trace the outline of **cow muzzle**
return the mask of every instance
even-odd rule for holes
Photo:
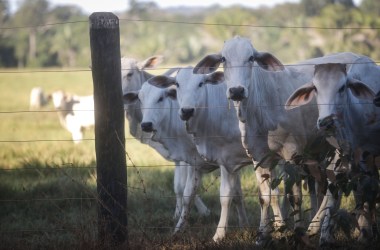
[[[318,119],[317,125],[319,130],[326,131],[330,131],[335,129],[336,128],[335,123],[335,119],[336,119],[335,115],[331,115],[324,118]]]
[[[193,108],[181,108],[180,117],[182,120],[187,121],[191,118],[194,114],[195,109]]]
[[[141,129],[145,132],[153,132],[153,123],[151,122],[144,122],[142,123],[141,124]]]
[[[240,87],[235,87],[229,88],[229,98],[233,100],[234,101],[240,101],[244,99],[245,97],[245,91],[244,87],[238,86]]]

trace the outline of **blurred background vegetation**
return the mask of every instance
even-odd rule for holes
[[[380,0],[363,0],[356,6],[352,0],[301,0],[297,3],[284,3],[273,7],[247,8],[238,5],[226,8],[216,5],[205,8],[195,7],[174,7],[162,9],[153,1],[124,0],[129,2],[130,8],[116,14],[120,19],[121,55],[145,58],[153,54],[164,54],[167,63],[176,64],[190,64],[201,58],[204,54],[220,51],[223,41],[235,35],[250,37],[258,50],[271,52],[284,62],[293,62],[307,58],[334,52],[351,51],[369,56],[375,60],[380,58],[380,50],[376,49],[380,44]],[[90,60],[88,16],[79,7],[72,5],[52,6],[48,0],[20,0],[18,9],[11,11],[9,0],[0,0],[0,67],[88,67]]]

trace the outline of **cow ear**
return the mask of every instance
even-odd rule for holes
[[[154,68],[163,61],[163,56],[153,56],[151,57],[150,57],[141,62],[138,63],[137,66],[140,70],[147,69],[152,69]]]
[[[177,96],[177,92],[176,88],[168,88],[168,90],[166,92],[166,96],[167,96],[172,99],[175,100],[176,100]]]
[[[138,91],[130,91],[123,95],[123,99],[125,104],[131,104],[135,103],[138,99]]]
[[[284,66],[280,61],[280,60],[275,57],[271,54],[266,52],[257,52],[255,56],[255,59],[256,61],[259,65],[262,68],[269,71],[282,71],[286,68]]]
[[[216,72],[215,72],[211,74],[206,76],[205,82],[211,84],[215,85],[220,83],[224,82],[225,78],[224,77],[224,73],[219,71],[218,71]]]
[[[222,57],[221,54],[210,54],[205,57],[194,67],[193,72],[195,74],[208,74],[213,72],[217,70],[219,66],[222,61]]]
[[[347,83],[348,88],[349,88],[354,96],[360,99],[365,99],[370,100],[372,101],[374,99],[375,95],[374,91],[367,85],[364,83],[356,79],[352,78],[348,78]]]
[[[285,110],[289,110],[306,104],[310,102],[312,99],[315,92],[315,88],[313,84],[314,83],[307,83],[302,86],[296,90],[295,91],[288,99],[285,105]]]
[[[157,87],[162,88],[166,88],[170,86],[175,85],[175,79],[176,78],[167,76],[161,75],[160,76],[156,76],[149,79],[148,82],[150,84]]]

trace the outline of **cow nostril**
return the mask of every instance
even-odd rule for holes
[[[145,123],[141,123],[141,129],[145,132],[152,132],[153,130],[153,123],[151,122],[143,122]]]

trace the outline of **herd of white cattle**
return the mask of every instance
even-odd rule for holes
[[[206,55],[195,67],[174,68],[161,75],[154,76],[144,70],[156,67],[163,59],[159,56],[154,56],[140,62],[130,58],[121,58],[122,88],[125,112],[131,135],[153,148],[165,158],[175,162],[174,189],[177,199],[174,217],[179,219],[173,233],[177,234],[184,230],[188,221],[190,206],[194,203],[199,213],[206,216],[211,212],[196,193],[202,179],[201,175],[219,168],[221,173],[220,194],[221,211],[220,218],[213,240],[220,241],[226,236],[231,202],[236,205],[240,227],[249,227],[240,181],[239,170],[246,165],[254,165],[259,191],[261,214],[257,243],[261,244],[270,237],[272,230],[285,227],[288,208],[279,206],[279,189],[271,184],[276,177],[293,178],[283,165],[290,164],[300,171],[305,168],[313,168],[316,187],[309,185],[309,191],[322,190],[323,183],[329,182],[323,193],[311,193],[312,220],[305,217],[302,211],[302,197],[301,180],[294,181],[286,190],[285,203],[291,206],[295,228],[308,228],[306,232],[311,235],[321,232],[319,245],[335,244],[334,232],[337,225],[336,214],[339,208],[342,190],[332,193],[338,182],[337,176],[345,176],[352,185],[356,204],[357,236],[359,241],[367,243],[377,237],[376,204],[379,199],[380,111],[380,67],[368,57],[348,52],[332,54],[307,60],[291,65],[284,65],[270,53],[257,51],[249,39],[237,36],[225,42],[220,53]],[[46,97],[41,88],[34,88],[31,93],[31,109],[40,108],[52,100],[62,126],[72,134],[73,141],[77,143],[83,139],[83,130],[94,125],[94,96],[74,96],[59,90]],[[306,153],[307,147],[317,140],[325,144],[320,151],[316,150],[315,154]],[[336,154],[326,160],[326,147]],[[216,70],[223,65],[223,72]],[[274,172],[274,165],[280,170]],[[274,216],[270,216],[270,207]]]

